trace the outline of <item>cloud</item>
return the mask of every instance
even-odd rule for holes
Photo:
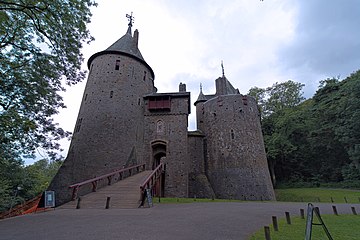
[[[292,41],[278,52],[283,71],[296,74],[302,71],[307,71],[309,76],[315,77],[334,77],[339,75],[343,78],[360,67],[360,31],[358,31],[360,22],[360,5],[358,0],[338,1],[315,0],[313,1],[297,1],[297,8],[295,35]],[[321,79],[300,79],[304,82],[311,85]]]
[[[358,0],[313,0],[307,1],[295,0],[291,1],[277,0],[205,0],[191,1],[151,0],[147,1],[137,0],[128,1],[122,0],[108,0],[99,2],[99,7],[94,9],[92,23],[88,26],[96,40],[82,50],[86,60],[92,55],[107,48],[127,31],[127,22],[125,14],[134,12],[135,20],[134,29],[138,28],[140,33],[139,47],[142,54],[155,73],[155,84],[161,93],[178,91],[178,84],[182,82],[187,84],[187,90],[191,92],[192,106],[199,93],[199,83],[203,84],[204,94],[213,94],[215,90],[214,80],[221,75],[221,60],[224,60],[225,74],[230,82],[244,94],[253,86],[264,87],[290,79],[306,84],[305,95],[310,98],[316,90],[319,80],[339,75],[343,78],[360,67],[360,31],[358,31],[360,20],[360,5]],[[65,102],[67,106],[56,119],[67,131],[73,131],[85,84],[85,82],[68,90],[64,95]],[[189,121],[190,129],[195,129],[195,112],[193,108]]]

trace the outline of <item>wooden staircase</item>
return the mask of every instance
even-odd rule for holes
[[[143,182],[149,175],[153,171],[144,171],[139,173],[125,179],[112,184],[112,185],[101,188],[96,191],[83,196],[81,196],[80,207],[82,209],[104,209],[106,205],[107,197],[110,197],[109,209],[132,208],[138,208],[139,204],[140,194],[140,186]],[[77,200],[74,200],[63,205],[58,208],[70,208],[75,209],[77,205]]]

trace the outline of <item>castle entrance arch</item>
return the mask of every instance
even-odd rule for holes
[[[153,170],[162,163],[164,163],[164,158],[166,158],[167,142],[161,140],[157,140],[151,143],[152,151],[152,168]],[[160,181],[157,182],[155,186],[155,196],[159,196],[163,197],[164,196],[165,182],[165,173],[163,172],[160,177]]]
[[[160,166],[161,160],[162,158],[166,157],[167,142],[161,140],[157,140],[157,141],[152,142],[151,147],[152,145],[152,169],[155,169],[159,164]]]

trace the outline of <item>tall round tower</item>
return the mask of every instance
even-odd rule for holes
[[[70,184],[88,179],[122,167],[143,162],[143,152],[141,144],[143,137],[144,109],[143,96],[155,92],[153,69],[145,61],[138,48],[139,33],[136,29],[132,36],[132,16],[128,16],[130,21],[126,34],[105,50],[92,55],[88,61],[89,74],[77,120],[67,158],[50,185],[49,189],[55,190],[57,198],[57,204],[62,204],[70,199],[70,192],[68,188]]]
[[[204,95],[201,90],[198,100],[195,103],[197,110],[198,128],[205,135],[204,140],[204,159],[205,173],[217,198],[231,199],[254,200],[275,200],[275,196],[269,173],[257,104],[254,98],[249,96],[241,95],[239,91],[233,87],[224,75],[216,80],[216,95]]]

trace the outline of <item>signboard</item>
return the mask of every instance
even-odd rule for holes
[[[313,219],[313,214],[314,206],[310,203],[309,202],[307,212],[306,225],[305,240],[311,240],[312,225]]]
[[[55,192],[53,191],[45,191],[45,198],[44,196],[45,202],[44,207],[47,208],[55,207]]]
[[[151,191],[151,189],[146,189],[146,195],[149,207],[152,207],[153,205]]]
[[[329,240],[333,240],[333,239],[325,224],[322,219],[320,215],[319,209],[314,207],[310,202],[308,205],[307,214],[306,227],[305,236],[305,240],[311,240],[312,228],[313,224],[314,225],[322,226],[324,231],[327,236]],[[313,223],[313,214],[314,210],[318,220],[321,223]]]

